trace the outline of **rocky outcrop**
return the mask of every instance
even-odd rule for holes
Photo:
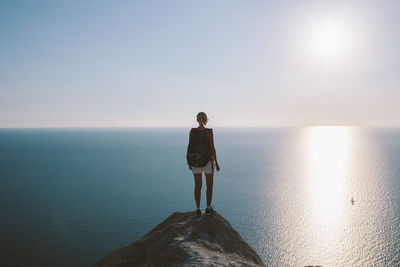
[[[105,257],[94,265],[98,267],[111,266],[224,266],[264,266],[259,256],[240,236],[232,227],[228,221],[218,214],[210,215],[196,215],[195,212],[175,212],[139,240],[127,246],[116,250]]]

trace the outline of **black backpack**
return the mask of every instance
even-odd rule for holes
[[[187,151],[186,159],[189,166],[198,167],[202,167],[206,165],[209,161],[211,148],[209,142],[209,135],[212,131],[212,129],[199,130],[193,127],[190,134],[191,136]]]

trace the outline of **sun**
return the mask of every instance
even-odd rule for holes
[[[338,24],[330,23],[322,23],[312,28],[309,38],[309,47],[313,55],[319,59],[324,60],[334,60],[343,57],[348,51],[349,37],[346,31],[345,27]]]

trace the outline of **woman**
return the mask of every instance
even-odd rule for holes
[[[202,214],[200,206],[201,199],[202,177],[202,173],[205,172],[207,191],[207,207],[205,213],[208,214],[212,214],[216,212],[211,206],[213,190],[214,170],[214,166],[218,172],[220,169],[218,162],[214,145],[212,129],[207,128],[205,127],[208,121],[207,115],[203,112],[199,112],[197,115],[197,122],[199,123],[199,127],[191,129],[189,139],[187,158],[188,164],[193,173],[195,184],[194,195],[197,208],[196,213],[200,215]]]

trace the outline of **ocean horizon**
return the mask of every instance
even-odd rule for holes
[[[395,266],[400,264],[400,128],[337,126],[314,126],[277,128],[259,127],[213,127],[216,149],[222,171],[215,173],[213,207],[227,219],[249,245],[256,251],[267,266],[275,265],[298,266],[312,265],[333,266]],[[114,250],[137,240],[175,211],[195,210],[193,178],[185,159],[190,127],[164,127],[112,128],[96,127],[92,128],[0,128],[0,206],[3,217],[0,221],[1,241],[1,262],[7,266],[89,266]],[[203,183],[201,208],[205,209],[205,183]]]

